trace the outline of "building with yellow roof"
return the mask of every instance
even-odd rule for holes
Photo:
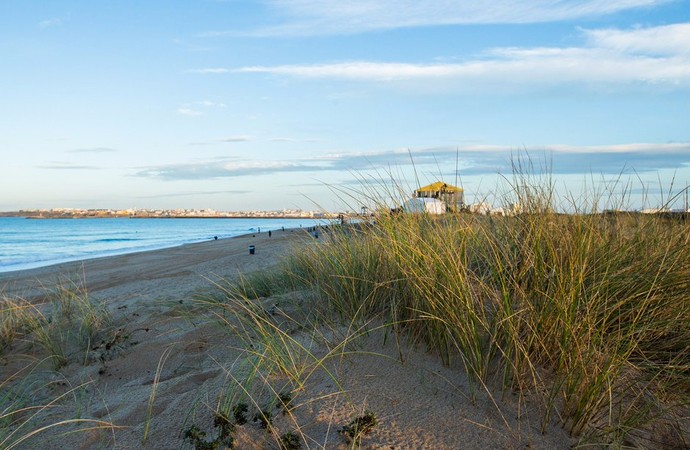
[[[439,181],[419,188],[414,193],[414,198],[432,198],[440,200],[444,203],[447,212],[456,212],[464,207],[464,189]]]

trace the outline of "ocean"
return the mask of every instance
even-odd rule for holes
[[[142,219],[115,218],[37,219],[16,218],[0,218],[0,272],[5,272],[40,267],[64,262],[165,248],[217,238],[226,238],[254,232],[313,226],[318,223],[311,219],[263,219],[259,218],[215,219],[211,218],[195,219],[148,218]]]

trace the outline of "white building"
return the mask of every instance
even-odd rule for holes
[[[409,199],[403,206],[404,212],[422,214],[422,213],[431,214],[444,214],[446,211],[446,206],[444,202],[435,198],[416,197]]]

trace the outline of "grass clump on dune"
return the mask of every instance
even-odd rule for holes
[[[331,232],[324,244],[299,249],[284,267],[278,279],[292,278],[292,285],[315,290],[343,319],[363,322],[377,316],[415,342],[423,343],[446,362],[459,357],[473,381],[473,389],[498,381],[506,391],[540,394],[545,425],[555,416],[580,441],[620,445],[689,445],[690,363],[690,223],[662,216],[628,213],[600,214],[596,208],[598,198],[590,199],[581,206],[570,200],[571,214],[558,214],[551,182],[518,173],[511,185],[515,202],[522,206],[521,213],[511,217],[490,217],[463,213],[438,217],[408,214],[379,214],[374,223]]]
[[[86,289],[82,284],[71,280],[59,283],[52,291],[47,292],[42,301],[30,301],[20,298],[0,297],[0,355],[22,353],[26,356],[41,357],[47,356],[51,361],[54,369],[59,369],[74,359],[87,363],[89,351],[97,340],[104,337],[111,324],[110,315],[103,304],[95,304],[91,300]]]
[[[42,432],[59,427],[71,432],[80,431],[111,430],[115,428],[111,423],[103,420],[81,417],[80,409],[91,381],[72,387],[58,371],[72,362],[89,363],[90,353],[95,342],[104,336],[110,325],[110,316],[104,306],[92,303],[85,288],[81,284],[69,281],[60,284],[41,301],[33,301],[0,295],[0,360],[3,366],[0,381],[0,448],[9,449],[24,445],[38,438]],[[75,417],[67,419],[55,417],[55,411],[74,406]]]

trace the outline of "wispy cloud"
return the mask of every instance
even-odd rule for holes
[[[237,143],[261,140],[248,135],[239,135],[237,136],[230,136],[222,138],[205,141],[198,141],[190,142],[186,145],[193,146],[206,146],[225,143]],[[267,142],[290,143],[296,144],[305,143],[311,143],[320,142],[320,139],[306,139],[283,137],[267,138]]]
[[[412,165],[433,170],[443,167],[454,167],[457,156],[462,175],[478,175],[510,172],[512,158],[526,153],[538,161],[548,163],[553,174],[587,174],[594,173],[617,174],[624,170],[642,172],[676,168],[690,164],[690,143],[651,144],[641,143],[606,146],[575,146],[557,145],[543,146],[526,151],[507,146],[487,145],[474,145],[439,147],[413,150],[403,149],[362,153],[335,153],[317,157],[280,161],[236,161],[228,159],[220,159],[184,164],[164,165],[145,168],[138,171],[134,176],[170,180],[212,179],[296,172],[314,173],[328,171],[343,173],[373,170],[387,170],[392,167],[403,167]]]
[[[67,150],[67,153],[112,153],[117,152],[117,150],[112,148],[104,147],[96,147],[92,148],[82,148],[70,150]]]
[[[230,136],[222,138],[215,140],[218,142],[227,143],[244,142],[252,140],[251,136],[242,135],[240,136]]]
[[[487,51],[482,57],[460,62],[440,63],[403,63],[358,61],[308,65],[250,66],[239,68],[238,72],[259,73],[308,79],[332,79],[405,85],[413,82],[415,87],[426,85],[438,89],[470,92],[481,87],[508,89],[519,87],[539,87],[562,84],[613,85],[639,84],[683,88],[690,86],[690,22],[668,26],[622,30],[582,30],[588,45],[581,47],[494,48]]]
[[[571,20],[586,17],[598,17],[631,9],[652,7],[667,3],[671,0],[542,0],[535,2],[520,0],[495,0],[491,2],[478,2],[474,0],[438,0],[431,2],[412,0],[351,0],[345,2],[341,0],[263,0],[271,13],[278,18],[280,24],[242,33],[261,36],[290,36],[351,34],[378,30],[439,25],[491,24],[511,24],[538,23]],[[201,33],[202,37],[236,36],[241,33],[236,30],[215,30]]]
[[[39,22],[39,27],[42,28],[58,27],[62,25],[63,21],[59,18],[51,18]]]
[[[65,162],[55,162],[47,164],[35,166],[40,169],[57,170],[100,170],[103,168],[98,166],[86,165],[82,165]]]
[[[281,161],[260,161],[240,162],[228,160],[215,160],[197,163],[164,165],[144,168],[133,175],[138,177],[157,178],[167,180],[193,180],[226,178],[287,172],[295,172],[308,170],[307,166],[301,162]]]
[[[245,142],[253,140],[252,136],[244,135],[238,135],[236,136],[227,136],[222,138],[214,139],[206,141],[201,141],[191,142],[186,145],[194,146],[202,146],[218,144],[229,143],[236,143]]]
[[[207,74],[219,74],[228,73],[230,70],[226,68],[203,68],[201,69],[192,69],[186,70],[186,73]]]
[[[227,104],[220,102],[216,102],[208,100],[201,101],[197,101],[181,104],[179,108],[176,111],[178,114],[188,116],[200,116],[205,114],[202,110],[215,109],[222,109],[227,108]]]
[[[177,114],[187,116],[199,116],[203,115],[203,112],[194,109],[183,107],[176,109]]]
[[[674,56],[690,54],[690,23],[679,23],[670,25],[647,28],[638,28],[631,30],[608,29],[594,30],[583,30],[593,46],[607,49],[628,54],[657,55],[665,55]]]
[[[230,194],[235,195],[242,194],[246,194],[250,192],[246,190],[223,190],[221,191],[195,191],[175,192],[171,193],[161,194],[146,196],[139,196],[136,198],[143,199],[168,198],[180,197],[201,196],[219,195]]]
[[[275,142],[296,143],[308,143],[319,142],[319,139],[308,138],[308,139],[295,138],[285,137],[276,137],[267,139],[271,142]]]

